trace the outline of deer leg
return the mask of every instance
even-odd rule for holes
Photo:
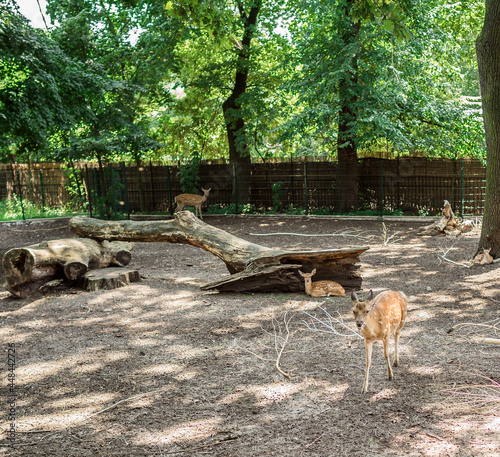
[[[393,373],[390,362],[389,351],[389,334],[387,337],[383,339],[383,343],[384,357],[385,357],[388,369],[388,376],[391,381],[393,378]]]
[[[197,208],[197,210],[199,214],[200,219],[204,219],[202,217],[201,209],[201,205],[200,204]]]
[[[176,212],[180,211],[184,208],[184,204],[182,203],[177,203],[177,205],[175,211]]]
[[[365,338],[366,365],[364,383],[362,388],[362,392],[367,392],[368,386],[369,373],[371,362],[372,352],[372,348],[373,342],[367,342]]]
[[[394,335],[395,346],[395,350],[393,366],[397,367],[399,363],[398,354],[398,348],[400,333],[400,331],[396,331]]]

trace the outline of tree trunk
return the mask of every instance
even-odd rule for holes
[[[339,97],[340,107],[338,117],[338,133],[337,144],[338,164],[336,180],[334,208],[337,213],[346,213],[352,208],[357,209],[358,203],[358,162],[356,141],[357,127],[357,115],[356,108],[357,98],[358,66],[356,53],[357,49],[356,43],[358,39],[359,29],[359,24],[353,22],[350,16],[354,0],[347,0],[346,5],[346,19],[348,25],[343,36],[344,48],[348,50],[345,74],[339,85]]]
[[[266,292],[271,290],[294,291],[304,289],[303,282],[296,270],[303,268],[307,272],[317,268],[316,278],[333,280],[339,283],[346,289],[360,289],[362,280],[357,273],[359,255],[369,248],[365,247],[312,251],[290,251],[265,247],[239,238],[224,231],[206,224],[187,211],[179,211],[171,221],[117,221],[109,222],[79,216],[70,219],[69,228],[80,236],[85,236],[99,240],[144,241],[182,243],[200,247],[210,252],[223,260],[232,276],[212,284],[205,285],[203,289],[217,289],[221,291],[254,292]]]
[[[126,266],[130,261],[132,244],[119,242],[111,243],[107,241],[101,242],[88,239],[62,239],[49,241],[26,247],[12,249],[5,253],[2,262],[7,282],[4,287],[15,296],[23,298],[39,289],[43,284],[54,279],[63,278],[73,281],[81,277],[90,269],[102,268],[110,265],[119,266]]]
[[[245,121],[241,109],[242,97],[246,92],[249,74],[250,52],[251,41],[256,27],[258,15],[262,4],[262,0],[254,0],[254,3],[247,15],[241,3],[239,5],[239,11],[243,26],[243,37],[241,43],[236,44],[239,50],[236,68],[235,82],[232,92],[222,105],[224,118],[226,125],[229,150],[230,163],[235,164],[236,178],[236,194],[240,203],[247,203],[249,199],[250,177],[250,164],[251,160],[245,127]]]
[[[483,248],[487,249],[491,248],[490,254],[495,258],[500,257],[500,57],[499,53],[500,45],[500,2],[493,0],[485,0],[485,18],[482,30],[476,42],[476,49],[478,62],[484,123],[485,127],[487,152],[487,170],[485,204],[481,235],[477,253],[481,253]]]

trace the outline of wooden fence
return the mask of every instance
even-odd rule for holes
[[[111,210],[124,212],[167,213],[172,211],[173,197],[182,192],[178,167],[150,163],[139,167],[131,164],[112,164],[102,176],[96,164],[76,164],[74,169],[58,164],[43,163],[30,166],[17,164],[13,165],[0,165],[0,199],[9,199],[16,195],[35,204],[55,207],[71,203],[93,208],[104,205]],[[436,215],[442,207],[444,198],[449,200],[457,213],[462,214],[481,215],[484,208],[486,170],[480,161],[413,158],[388,159],[366,158],[359,161],[359,208],[377,210],[401,210],[406,213],[417,214],[421,211]],[[272,208],[278,206],[280,210],[289,210],[293,208],[304,208],[310,211],[332,208],[336,183],[337,164],[333,162],[252,163],[250,202],[237,201],[239,212],[245,204],[251,204],[256,208]],[[200,167],[200,187],[212,188],[207,205],[227,206],[236,203],[233,188],[236,181],[231,164],[205,164]]]

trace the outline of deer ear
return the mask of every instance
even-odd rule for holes
[[[354,301],[359,301],[358,297],[355,291],[353,290],[351,293],[351,300]]]
[[[300,270],[298,270],[298,272],[303,278],[304,276],[304,275],[302,271]]]
[[[373,292],[374,291],[370,290],[367,296],[367,300],[372,300],[373,296]]]
[[[313,275],[317,274],[316,273],[316,268],[312,270],[311,273]]]

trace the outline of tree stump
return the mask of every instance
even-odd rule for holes
[[[138,271],[126,268],[102,268],[100,269],[92,270],[88,272],[79,279],[78,282],[79,287],[87,291],[106,290],[110,290],[129,285],[132,283],[142,281]]]
[[[318,280],[326,279],[336,281],[348,290],[361,288],[362,279],[357,272],[359,257],[369,247],[359,247],[325,250],[295,251],[270,248],[246,241],[220,229],[211,226],[198,219],[190,212],[182,211],[175,214],[174,219],[165,221],[104,221],[80,216],[70,219],[69,229],[80,235],[98,240],[184,243],[199,247],[210,252],[220,258],[225,264],[231,276],[220,281],[203,286],[204,290],[216,289],[220,291],[241,292],[295,291],[304,290],[304,282],[297,272],[299,268],[308,273],[316,267]]]
[[[90,269],[105,267],[110,265],[119,266],[126,266],[131,260],[132,243],[100,241],[88,239],[61,239],[41,243],[27,247],[10,249],[4,256],[2,262],[6,277],[5,288],[16,297],[24,298],[37,290],[44,284],[54,279],[63,278],[74,282]]]
[[[457,236],[463,233],[470,231],[473,227],[470,221],[463,222],[456,219],[450,203],[446,200],[444,200],[444,206],[442,212],[442,217],[437,221],[427,226],[421,227],[418,231],[418,235],[423,236],[437,236],[441,235],[452,236]]]

